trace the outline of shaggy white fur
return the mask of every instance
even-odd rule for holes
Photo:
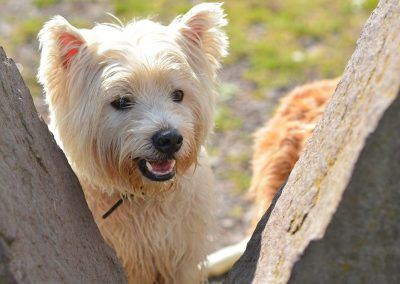
[[[126,25],[100,24],[91,29],[76,29],[59,15],[45,24],[39,35],[41,50],[41,59],[38,77],[44,88],[50,111],[50,127],[81,183],[90,208],[104,238],[116,250],[131,283],[199,283],[205,278],[198,264],[203,262],[209,249],[208,233],[213,223],[212,194],[213,178],[203,146],[212,129],[215,100],[216,73],[222,59],[227,53],[227,38],[221,29],[227,22],[220,3],[203,3],[194,7],[186,14],[176,18],[168,27],[146,19],[133,21]],[[152,139],[157,131],[175,128],[184,137],[180,150],[171,156],[157,150]],[[157,181],[145,174],[141,165],[142,161],[148,170],[151,162],[160,168],[170,166],[167,178]],[[100,217],[119,199],[121,194],[128,195],[129,199],[106,219]],[[177,91],[184,94],[182,101],[173,98]]]

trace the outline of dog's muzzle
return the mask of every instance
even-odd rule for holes
[[[170,179],[174,177],[176,172],[176,162],[174,158],[174,154],[179,151],[183,143],[183,138],[177,129],[169,129],[165,130],[161,130],[155,133],[152,137],[152,143],[155,148],[161,153],[165,156],[171,158],[157,160],[143,159],[139,159],[139,168],[144,176],[154,181],[165,181]]]

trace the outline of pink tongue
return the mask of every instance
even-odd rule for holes
[[[161,162],[150,162],[151,165],[154,171],[159,172],[166,172],[170,170],[171,168],[171,163],[168,161],[165,161]]]

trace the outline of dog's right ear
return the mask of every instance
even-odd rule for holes
[[[38,80],[43,86],[48,97],[57,98],[59,93],[64,93],[60,90],[65,90],[65,84],[67,81],[69,70],[74,67],[78,67],[77,62],[82,55],[84,49],[87,45],[80,31],[76,28],[69,24],[67,20],[60,16],[56,16],[46,23],[38,35],[41,52],[40,64],[38,72]]]
[[[40,63],[51,63],[52,66],[56,68],[62,68],[67,69],[83,46],[85,46],[85,42],[79,30],[68,23],[68,21],[61,16],[56,16],[46,23],[40,32],[38,36],[42,53],[42,58],[45,62]]]

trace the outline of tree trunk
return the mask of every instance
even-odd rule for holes
[[[7,58],[2,48],[0,50],[0,200],[0,283],[125,283],[123,272],[112,250],[104,243],[89,211],[78,181],[71,169],[63,153],[57,146],[45,123],[38,118],[32,99],[13,61]]]
[[[380,2],[365,26],[358,42],[357,47],[345,70],[341,81],[313,135],[292,172],[285,187],[275,199],[271,207],[259,223],[243,255],[230,272],[225,283],[400,283],[400,260],[400,45],[400,4],[398,0],[387,0]]]

